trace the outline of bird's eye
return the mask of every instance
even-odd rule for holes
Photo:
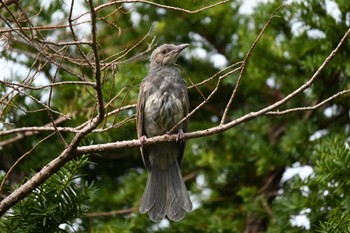
[[[168,52],[166,50],[162,50],[161,52],[162,54],[166,54]]]

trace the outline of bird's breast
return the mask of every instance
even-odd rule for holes
[[[161,135],[165,133],[175,126],[184,116],[183,104],[181,100],[181,96],[179,92],[171,91],[175,89],[171,88],[160,88],[159,90],[155,91],[149,95],[146,101],[145,106],[144,119],[145,117],[145,130],[149,136]]]

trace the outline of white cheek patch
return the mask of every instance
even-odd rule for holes
[[[164,59],[162,55],[163,54],[160,54],[158,53],[155,58],[155,61],[160,64],[164,63],[163,59],[164,61]]]

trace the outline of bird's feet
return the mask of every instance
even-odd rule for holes
[[[184,143],[184,133],[182,129],[179,129],[178,132],[176,139],[176,142],[181,144]]]
[[[144,145],[147,140],[147,136],[144,135],[140,137],[139,140],[141,144],[141,147],[144,147]]]

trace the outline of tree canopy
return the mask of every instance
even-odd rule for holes
[[[292,1],[288,4],[281,0],[258,2],[251,12],[242,11],[243,1],[123,1],[17,1],[7,0],[0,3],[1,60],[0,93],[0,194],[1,232],[268,232],[349,232],[350,212],[350,153],[349,149],[350,119],[350,54],[350,4],[345,0],[323,1]],[[152,50],[163,43],[190,43],[189,47],[177,61],[188,86],[191,112],[184,159],[181,168],[195,208],[180,222],[163,221],[158,225],[137,211],[148,176],[139,152],[140,143],[136,136],[135,123],[135,108],[140,82],[147,74],[149,57]],[[146,141],[152,143],[175,139],[175,135],[161,135]]]

